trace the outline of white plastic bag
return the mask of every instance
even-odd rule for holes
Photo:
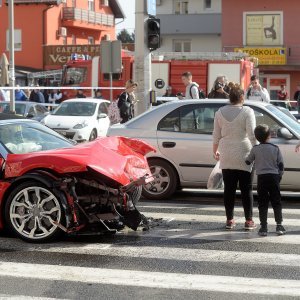
[[[220,162],[218,161],[212,171],[208,179],[207,185],[207,189],[210,190],[223,189],[224,187],[222,171],[220,168]]]

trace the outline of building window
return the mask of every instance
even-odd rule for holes
[[[95,5],[94,0],[88,0],[88,10],[91,11],[95,11]]]
[[[88,44],[90,45],[94,45],[95,41],[94,42],[94,37],[90,36],[88,38]]]
[[[19,29],[15,29],[14,32],[14,43],[15,51],[21,51],[22,49],[22,31]],[[9,51],[9,30],[7,30],[6,33],[6,50]]]
[[[101,5],[104,6],[109,6],[109,1],[107,0],[101,0]]]
[[[72,38],[72,45],[76,45],[76,37],[73,33]]]
[[[204,9],[211,9],[212,7],[212,0],[204,0]]]
[[[173,40],[173,51],[176,52],[191,52],[191,41],[189,40]]]
[[[188,1],[183,1],[175,0],[174,3],[174,13],[177,14],[188,14]]]

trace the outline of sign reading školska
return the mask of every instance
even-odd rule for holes
[[[44,64],[45,66],[62,65],[66,64],[68,60],[70,60],[72,54],[74,53],[88,55],[92,57],[101,55],[100,54],[100,45],[59,45],[55,46],[44,46]]]

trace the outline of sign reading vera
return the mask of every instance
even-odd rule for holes
[[[236,52],[240,52],[247,53],[249,56],[258,58],[258,64],[261,65],[285,65],[286,63],[286,48],[235,48],[234,51]]]
[[[88,55],[92,57],[96,56],[100,56],[100,45],[76,45],[71,46],[60,45],[56,46],[44,46],[44,65],[47,66],[58,65],[62,65],[66,64],[68,60],[70,60],[72,54],[77,53],[75,54],[79,54]]]
[[[254,13],[246,12],[244,16],[244,45],[251,46],[277,46],[282,45],[283,41],[282,24],[282,13],[280,12]]]

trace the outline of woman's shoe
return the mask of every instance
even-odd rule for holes
[[[245,223],[244,229],[247,230],[252,230],[256,228],[257,227],[254,222],[253,220],[247,220]]]
[[[232,220],[227,220],[226,223],[226,227],[225,225],[226,230],[230,230],[234,229],[234,228],[236,225],[234,219],[230,219]]]

